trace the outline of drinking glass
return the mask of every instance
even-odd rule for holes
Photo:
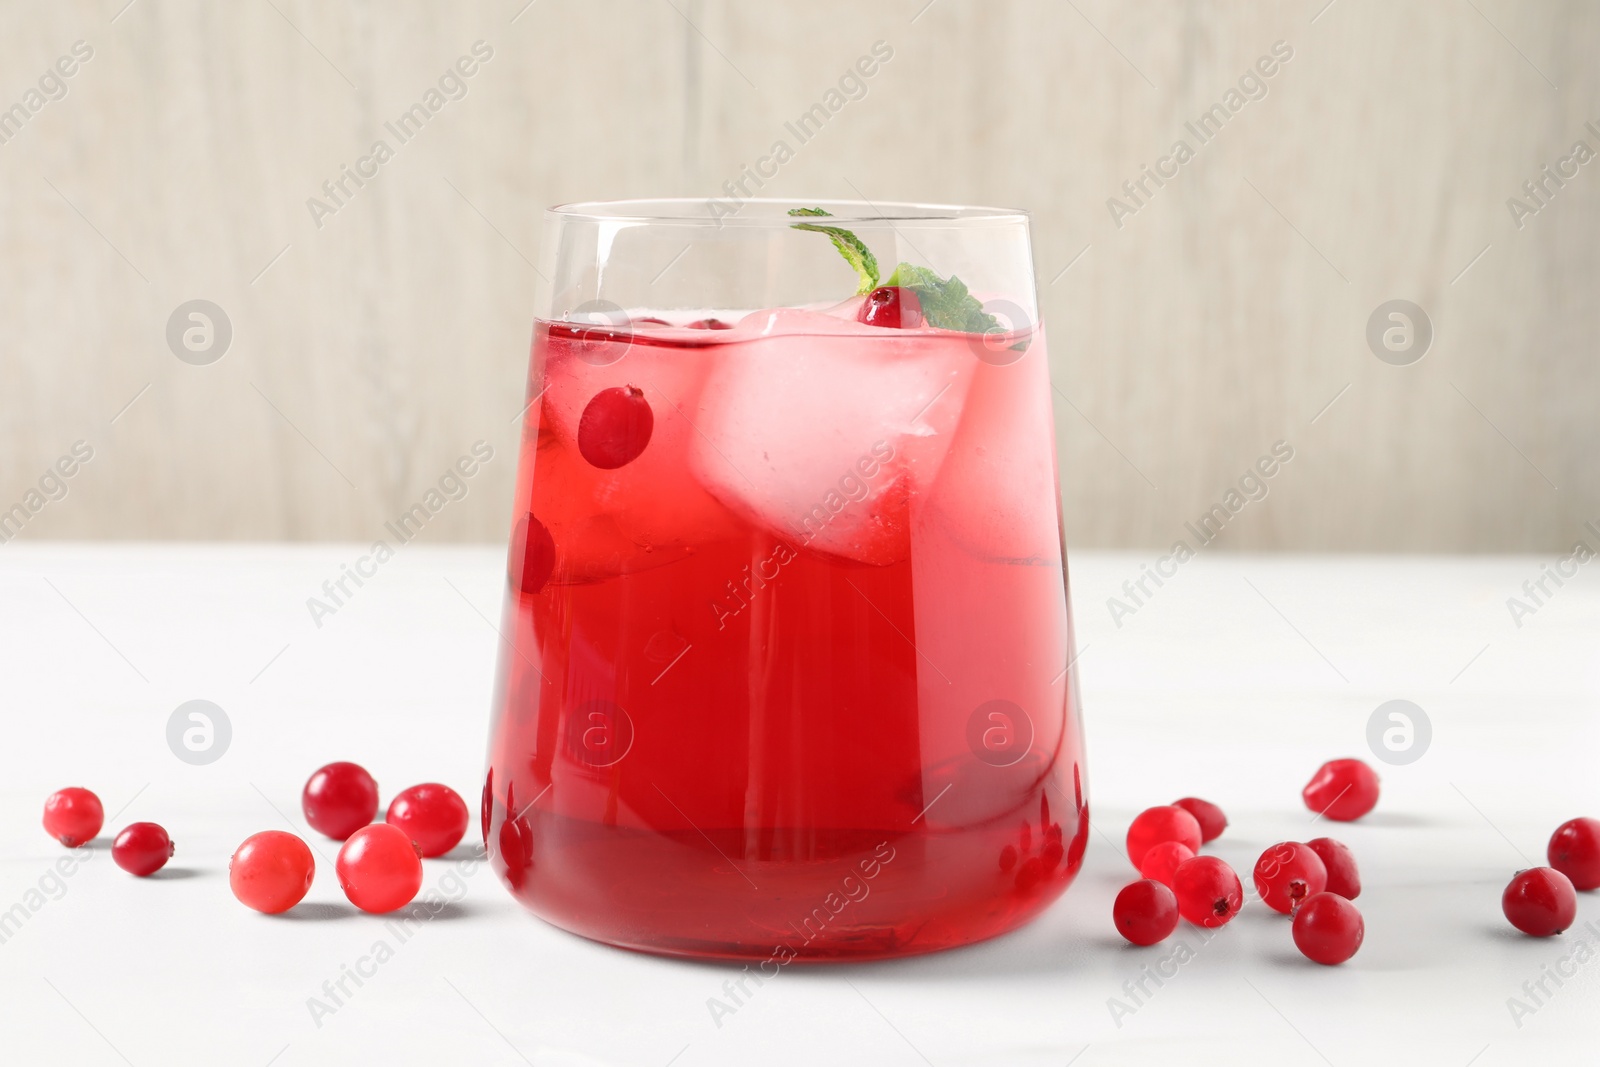
[[[1038,317],[1027,214],[992,208],[845,202],[641,200],[561,206],[548,212],[515,499],[482,828],[492,865],[519,901],[547,922],[596,941],[657,954],[756,961],[767,974],[789,962],[897,957],[977,942],[1026,924],[1063,892],[1078,872],[1088,836],[1088,812],[1044,331]]]

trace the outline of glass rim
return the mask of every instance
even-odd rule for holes
[[[546,208],[546,216],[553,221],[700,226],[791,227],[807,218],[787,214],[793,208],[823,208],[829,215],[816,217],[817,224],[854,226],[887,225],[959,227],[1029,223],[1031,216],[1026,209],[897,201],[875,201],[840,199],[754,198],[737,199],[670,197],[571,202]],[[759,209],[747,215],[744,210],[751,207]]]

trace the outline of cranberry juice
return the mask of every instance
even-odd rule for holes
[[[995,936],[1030,920],[1067,887],[1080,866],[1088,825],[1044,340],[1039,331],[996,345],[950,330],[874,328],[831,313],[781,309],[675,326],[656,320],[608,328],[536,324],[515,509],[489,775],[483,795],[484,836],[495,868],[525,906],[557,926],[603,942],[661,954],[769,961],[889,957],[936,950]]]

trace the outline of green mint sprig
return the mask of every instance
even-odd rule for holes
[[[877,287],[879,274],[876,258],[861,239],[851,231],[842,228],[808,223],[795,223],[793,228],[826,234],[840,254],[858,275],[860,283],[855,295],[866,295]],[[831,213],[819,208],[795,208],[788,211],[789,216],[827,216]]]
[[[984,311],[980,302],[972,296],[963,282],[953,274],[948,280],[942,279],[931,269],[901,262],[885,284],[911,289],[919,297],[925,321],[938,328],[981,334],[999,329],[999,322],[995,316]]]
[[[884,284],[906,288],[915,292],[921,304],[925,321],[936,328],[980,334],[1001,329],[997,318],[983,310],[982,306],[959,278],[953,275],[946,280],[930,269],[902,261]],[[843,228],[809,223],[794,223],[794,228],[825,233],[846,261],[856,272],[860,281],[856,295],[866,295],[879,286],[878,264],[873,254],[856,234]],[[820,208],[793,208],[787,214],[797,217],[829,216],[828,212]]]

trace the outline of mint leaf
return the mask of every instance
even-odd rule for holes
[[[912,289],[918,295],[926,322],[938,328],[973,333],[987,333],[1001,328],[996,317],[983,311],[981,303],[970,294],[965,284],[953,275],[946,281],[930,269],[902,262],[884,284]]]
[[[862,240],[851,231],[838,227],[826,226],[809,223],[795,223],[793,228],[826,234],[844,259],[856,272],[861,281],[855,295],[864,295],[871,292],[878,285],[878,265],[875,257]],[[829,216],[828,212],[820,208],[795,208],[788,211],[789,216]]]

